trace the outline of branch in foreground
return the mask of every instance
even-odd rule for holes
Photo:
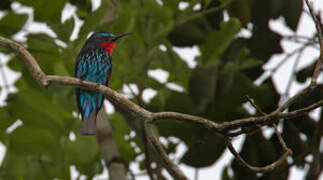
[[[0,45],[12,49],[20,55],[24,60],[32,74],[38,82],[44,86],[47,86],[51,83],[55,84],[66,85],[83,88],[90,90],[97,91],[105,95],[106,98],[122,113],[127,116],[136,117],[134,120],[144,121],[144,123],[154,122],[163,119],[173,119],[192,122],[196,123],[223,135],[227,135],[229,131],[240,129],[242,127],[252,127],[258,124],[262,125],[268,123],[269,125],[272,119],[295,117],[311,110],[323,104],[323,100],[306,108],[296,111],[298,112],[282,113],[281,111],[293,103],[300,95],[296,95],[292,100],[285,103],[285,107],[277,110],[265,116],[253,117],[235,120],[231,122],[227,122],[220,124],[214,123],[214,122],[204,118],[175,112],[162,112],[152,113],[137,105],[132,102],[108,87],[93,82],[83,81],[76,78],[59,76],[47,76],[43,73],[35,60],[23,47],[17,43],[7,39],[0,37]],[[171,162],[163,150],[160,144],[156,143],[157,139],[153,138],[149,138],[149,140],[154,146],[157,152],[164,152],[163,154],[159,154],[165,168],[177,179],[182,179],[185,177],[176,165],[168,166]],[[301,95],[305,94],[310,91],[302,91]],[[267,168],[266,170],[271,170],[271,168]],[[35,63],[38,66],[34,67]],[[24,54],[27,52],[27,55]]]
[[[259,172],[269,171],[282,164],[288,156],[292,154],[292,151],[288,148],[279,131],[275,123],[272,124],[272,125],[275,131],[275,133],[282,147],[285,152],[283,154],[279,159],[268,165],[263,167],[259,167],[253,166],[246,162],[239,154],[235,149],[231,142],[230,138],[227,138],[227,143],[230,151],[240,163],[241,164],[246,167],[254,171]],[[266,113],[262,111],[262,109],[248,96],[246,96],[247,99],[251,104],[257,111],[259,113],[264,116],[266,115]],[[260,127],[255,127],[258,128]]]
[[[129,117],[134,117],[133,121],[140,121],[144,123],[155,122],[162,119],[174,119],[186,122],[191,122],[196,123],[204,127],[226,136],[232,131],[248,127],[252,128],[258,125],[273,125],[273,120],[283,118],[290,118],[302,115],[320,106],[323,104],[323,100],[315,103],[307,107],[291,112],[283,113],[286,109],[302,96],[309,93],[315,86],[323,58],[323,42],[321,33],[319,33],[319,39],[321,52],[320,57],[313,73],[311,85],[291,98],[280,107],[271,113],[256,117],[245,118],[219,124],[204,118],[175,112],[162,112],[152,113],[128,100],[113,90],[103,85],[92,82],[82,81],[76,78],[69,77],[45,75],[32,55],[21,45],[13,41],[0,37],[0,45],[9,49],[15,52],[22,58],[28,69],[36,80],[42,85],[46,87],[51,83],[78,87],[102,93],[122,114]],[[148,140],[155,147],[155,151],[159,152],[159,156],[165,169],[176,179],[187,179],[177,166],[170,160],[155,136],[152,131],[151,124],[147,124],[146,130],[150,134]],[[290,152],[288,148],[283,145],[282,146],[286,151],[279,160],[265,167],[260,167],[246,166],[250,169],[256,171],[269,171],[276,167],[283,161],[284,161]],[[312,12],[311,7],[307,0],[306,0],[315,23],[318,32],[321,32],[319,24]],[[239,157],[239,155],[234,149],[231,143],[227,143],[231,152],[237,157]]]
[[[42,78],[46,76],[39,66],[37,62],[34,58],[23,46],[8,39],[1,37],[0,38],[0,45],[11,50],[20,56],[24,62],[28,69],[32,74],[35,79],[45,87],[49,85],[45,78]]]
[[[0,45],[9,49],[18,54],[24,61],[24,62],[33,76],[39,83],[45,87],[47,87],[51,84],[57,84],[78,87],[90,90],[99,92],[105,95],[105,96],[121,113],[127,117],[136,117],[131,119],[137,121],[142,121],[145,123],[151,120],[151,115],[152,113],[140,107],[131,101],[125,98],[121,95],[106,86],[96,83],[87,81],[83,81],[79,79],[71,77],[45,75],[32,55],[20,44],[5,38],[0,37]],[[160,158],[165,169],[176,179],[187,179],[185,176],[175,164],[168,159],[161,157]],[[159,146],[157,150],[161,150],[165,153],[160,144],[156,144]],[[172,162],[173,166],[167,166]],[[152,143],[151,141],[148,142]],[[151,138],[148,139],[151,140]]]

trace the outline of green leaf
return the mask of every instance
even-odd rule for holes
[[[63,24],[55,22],[49,23],[50,26],[54,31],[58,37],[58,39],[63,40],[61,41],[69,42],[69,40],[73,31],[75,25],[75,21],[73,17],[70,17],[72,18],[66,20]]]
[[[189,91],[190,95],[194,101],[197,106],[197,109],[201,110],[205,108],[208,104],[210,102],[214,100],[215,90],[216,92],[217,76],[217,68],[211,67],[201,67],[199,66],[194,69],[190,79],[189,87]]]
[[[300,17],[302,13],[303,9],[303,0],[289,0],[285,1],[282,2],[284,2],[284,6],[282,9],[282,13],[285,19],[286,24],[293,30],[296,31],[298,23],[299,23]]]
[[[282,136],[286,143],[287,147],[288,147],[293,150],[292,158],[293,157],[295,158],[298,157],[303,153],[305,152],[308,147],[308,144],[302,140],[301,141],[300,135],[300,131],[297,127],[293,121],[284,121],[283,126],[283,131]],[[299,161],[294,162],[298,165],[300,165],[303,163]]]
[[[226,147],[225,141],[223,137],[219,135],[201,128],[193,134],[191,136],[192,140],[193,139],[191,144],[189,144],[189,148],[182,158],[181,161],[186,164],[195,167],[204,167],[212,165],[222,154],[224,151]]]
[[[10,9],[11,1],[9,0],[1,0],[0,3],[0,8],[1,10],[5,10]]]
[[[226,22],[222,23],[221,25],[221,29],[218,31],[212,33],[207,39],[205,46],[201,49],[202,51],[202,57],[203,63],[208,64],[215,64],[219,63],[217,61],[219,57],[229,46],[234,39],[236,34],[240,31],[241,25],[238,19],[233,18]]]
[[[242,1],[232,1],[229,6],[228,11],[230,15],[230,17],[234,17],[238,18],[245,28],[250,21],[251,15],[252,1],[248,0],[244,0]]]
[[[195,114],[194,112],[195,108],[195,105],[189,95],[185,93],[174,92],[170,92],[172,93],[167,97],[165,106],[166,110],[171,111],[180,112],[184,113]],[[180,102],[182,103],[177,103]]]
[[[71,0],[70,3],[72,3],[72,4],[77,6],[77,16],[82,19],[88,15],[88,13],[91,13],[91,9],[92,3],[91,5],[91,0]]]
[[[102,169],[102,165],[100,161],[100,158],[98,149],[98,145],[96,139],[92,136],[82,136],[78,133],[74,133],[76,134],[76,140],[74,141],[68,141],[66,147],[67,158],[70,163],[75,165],[77,169],[81,173],[86,175],[90,177],[92,177],[96,174],[102,173],[100,172],[104,169]]]
[[[162,1],[164,6],[166,6],[175,11],[178,11],[178,7],[179,1],[169,0],[164,0]]]
[[[28,20],[28,15],[26,14],[15,14],[15,13],[10,11],[10,12],[3,17],[0,21],[0,26],[1,32],[0,30],[0,35],[8,36],[12,36],[13,35],[19,31],[20,31],[22,27],[26,22],[27,18]]]
[[[273,162],[277,160],[280,156],[281,155],[279,151],[276,151],[275,144],[276,146],[275,142],[270,141],[264,137],[262,133],[260,132],[259,132],[251,136],[247,136],[242,146],[242,149],[240,153],[241,157],[248,163],[254,166],[264,166]],[[242,166],[241,165],[236,159],[234,159],[231,165],[234,171],[234,175],[235,179],[257,179],[257,172],[251,170]]]
[[[24,179],[24,177],[28,171],[27,169],[28,165],[25,156],[16,154],[16,153],[7,150],[6,154],[1,167],[0,170],[0,177],[6,179]]]
[[[61,12],[64,6],[68,0],[58,0],[54,1],[42,0],[33,1],[27,0],[16,0],[19,2],[23,4],[28,6],[32,6],[34,10],[34,20],[37,21],[42,21],[46,22],[47,21],[56,22],[60,22],[61,14]]]
[[[7,64],[10,69],[15,71],[19,71],[18,72],[22,70],[20,69],[24,67],[24,63],[22,61],[20,57],[15,55],[14,57],[10,59],[10,60]]]
[[[26,37],[28,38],[27,42],[28,46],[28,50],[32,52],[33,54],[33,51],[45,53],[48,56],[59,56],[58,46],[56,44],[54,40],[55,39],[51,37],[46,34],[38,33],[40,34],[30,34]],[[41,61],[41,59],[37,60],[40,61]]]
[[[65,62],[60,61],[54,65],[54,74],[57,75],[66,76],[70,76],[70,74],[66,68],[65,64],[63,63]]]
[[[5,133],[5,131],[10,125],[16,121],[14,118],[12,118],[8,112],[8,111],[7,107],[3,107],[1,108],[0,109],[0,118],[1,116],[0,125],[0,133]]]
[[[12,114],[13,118],[22,120],[25,126],[32,127],[36,127],[48,130],[49,131],[58,133],[62,132],[65,123],[64,120],[65,120],[62,116],[66,110],[58,103],[51,99],[48,95],[43,92],[31,89],[25,89],[25,90],[15,95],[10,96],[12,97],[8,101],[8,112]],[[47,104],[45,109],[44,104]]]
[[[124,160],[125,160],[129,163],[134,160],[136,153],[134,152],[134,148],[130,146],[130,141],[126,141],[124,137],[126,136],[124,135],[129,135],[131,130],[125,120],[120,114],[116,113],[112,114],[114,115],[110,115],[111,123],[112,124],[113,136],[118,147],[118,149],[120,153]]]
[[[242,63],[240,67],[241,70],[247,69],[253,67],[258,66],[264,63],[258,59],[254,58],[247,58],[249,59],[245,59]]]
[[[43,71],[47,74],[53,74],[54,72],[54,64],[60,61],[61,60],[61,56],[59,51],[59,47],[56,44],[53,38],[45,34],[30,34],[26,37],[28,38],[27,43],[29,52],[33,55],[39,64]]]
[[[57,141],[56,137],[47,130],[46,129],[29,127],[23,125],[22,127],[18,127],[14,132],[10,134],[10,146],[9,148],[14,152],[18,154],[24,155],[31,154],[37,154],[49,151],[54,151],[57,146]]]
[[[251,39],[248,40],[247,45],[251,52],[251,56],[259,59],[266,62],[273,54],[282,53],[282,49],[280,44],[282,36],[274,32],[267,27],[264,28],[266,29],[259,29],[255,30],[253,35]]]
[[[189,21],[182,24],[176,24],[176,25],[172,30],[168,36],[168,38],[173,45],[176,46],[192,46],[197,44],[201,44],[205,42],[205,34],[206,32],[200,29],[199,24],[191,21]]]
[[[62,179],[70,179],[69,173],[69,166],[59,166],[56,164],[62,163],[64,161],[60,152],[59,146],[56,146],[55,149],[48,149],[48,152],[44,152],[35,154],[35,155],[15,153],[15,151],[9,146],[6,153],[6,156],[0,169],[0,177],[7,179],[50,179],[54,177]],[[56,153],[56,155],[52,155]]]
[[[85,21],[79,32],[79,37],[74,43],[77,50],[80,50],[83,44],[86,40],[87,39],[87,35],[97,27],[100,20],[105,14],[106,13],[109,1],[102,1],[102,3],[100,7],[95,11],[91,13],[87,16]]]
[[[306,80],[310,78],[311,78],[312,75],[314,71],[315,67],[316,64],[314,63],[310,65],[306,67],[305,67],[301,70],[297,72],[296,76],[296,80],[301,83],[305,83]]]

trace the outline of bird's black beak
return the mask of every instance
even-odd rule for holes
[[[122,37],[126,36],[127,35],[132,34],[130,33],[124,33],[122,34],[121,34],[111,39],[111,41],[115,42],[116,41]]]

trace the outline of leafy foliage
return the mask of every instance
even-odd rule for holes
[[[109,1],[103,1],[97,10],[91,13],[91,1],[62,0],[54,1],[40,0],[36,1],[18,0],[22,5],[31,6],[34,10],[34,20],[46,23],[56,34],[55,38],[43,33],[28,33],[25,45],[36,59],[46,74],[73,76],[74,60],[89,34],[94,31],[107,30],[116,33],[132,32],[134,34],[120,41],[113,55],[114,65],[111,89],[120,90],[124,84],[135,83],[142,95],[144,89],[151,88],[157,91],[157,95],[148,103],[140,102],[146,108],[152,111],[176,111],[205,117],[217,122],[227,122],[237,118],[249,117],[250,113],[242,106],[246,102],[245,95],[251,96],[265,112],[271,112],[278,104],[281,96],[274,87],[272,80],[268,79],[258,86],[253,83],[263,72],[262,66],[275,54],[282,53],[280,42],[282,37],[268,28],[269,20],[283,17],[291,30],[296,31],[303,5],[302,0],[289,0],[285,1],[275,0],[241,1],[211,0],[200,3],[201,11],[193,8],[200,1],[189,1],[189,6],[183,10],[178,9],[179,0],[163,0],[163,6],[154,1],[146,1],[136,0],[119,2],[117,16],[110,22],[102,21],[109,12]],[[81,174],[86,174],[88,179],[103,171],[95,138],[80,136],[79,131],[82,122],[72,114],[77,111],[74,99],[74,88],[54,86],[46,90],[36,83],[18,56],[13,56],[8,65],[11,69],[21,72],[22,76],[15,84],[19,92],[10,95],[6,100],[7,105],[0,108],[0,139],[7,149],[5,158],[0,168],[0,179],[44,179],[49,178],[70,179],[70,166],[74,165]],[[183,123],[167,120],[158,124],[156,130],[161,136],[178,138],[187,145],[188,150],[181,158],[181,162],[194,167],[207,167],[215,163],[225,150],[225,144],[222,137],[192,124]],[[250,164],[263,165],[272,161],[280,155],[276,136],[268,139],[260,132],[255,135],[246,137],[241,153]],[[294,122],[284,121],[283,135],[294,152],[293,157],[298,158],[310,144],[298,138],[303,132],[310,140],[313,136],[311,129],[315,129],[317,122],[307,115]],[[113,127],[114,136],[122,156],[128,162],[132,162],[144,151],[136,138],[124,139],[131,132],[122,116],[116,113],[110,116]],[[0,6],[6,13],[0,21],[0,35],[10,37],[23,29],[28,15],[18,13],[10,8],[11,0],[0,0]],[[176,46],[197,45],[202,53],[196,58],[197,66],[191,69],[172,48]],[[69,40],[76,25],[74,17],[61,22],[62,11],[67,2],[77,7],[76,15],[84,21],[76,40]],[[147,71],[156,67],[169,72],[168,82],[175,83],[184,88],[183,92],[174,91],[148,76]],[[228,172],[228,168],[224,169],[222,179],[257,179],[257,174],[242,167],[234,160],[230,166],[234,170],[233,177]],[[270,175],[263,175],[261,179],[286,179],[288,171],[275,171]],[[237,36],[242,28],[246,28],[248,24],[252,24],[251,37],[247,38]],[[24,123],[10,134],[4,131],[18,119]],[[304,81],[310,74],[310,67],[298,73],[297,77],[299,81]],[[317,96],[303,99],[299,104],[308,104],[323,94],[319,92]],[[176,151],[176,143],[169,142],[168,153]],[[129,142],[136,142],[142,151],[136,152]],[[224,22],[223,13],[225,9],[231,18]],[[57,39],[64,43],[66,47],[57,44]],[[72,132],[76,137],[73,141],[69,137]],[[227,8],[217,8],[227,2]],[[300,160],[297,165],[303,166],[305,162]],[[159,49],[159,45],[164,45],[166,50]],[[323,89],[319,87],[317,93]]]

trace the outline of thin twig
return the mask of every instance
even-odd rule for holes
[[[266,115],[266,113],[262,111],[262,109],[250,98],[247,94],[246,97],[248,101],[256,110],[256,111],[262,115]]]
[[[286,159],[288,156],[292,154],[292,151],[288,148],[279,131],[278,130],[277,126],[274,124],[273,123],[273,127],[280,143],[284,151],[285,151],[281,157],[272,163],[268,165],[261,167],[253,166],[247,163],[239,154],[235,149],[232,144],[230,140],[227,140],[228,146],[230,151],[242,165],[254,171],[259,172],[269,171],[272,170],[283,163]]]
[[[243,159],[240,155],[235,149],[230,141],[228,139],[228,146],[231,153],[233,154],[240,164],[252,170],[257,172],[261,172],[270,171],[282,164],[291,153],[291,151],[288,151],[283,154],[278,160],[266,166],[260,167],[253,166],[249,164],[245,161]]]
[[[157,166],[155,170],[156,171],[157,179],[158,180],[166,180],[162,173],[163,168],[162,167],[160,164],[157,164]]]
[[[276,124],[271,125],[273,126],[275,133],[282,147],[286,152],[288,151],[292,152],[291,151],[287,146],[280,133],[278,129]]]
[[[284,36],[283,38],[287,40],[291,41],[305,45],[306,44],[314,48],[315,48],[319,49],[320,47],[319,48],[319,43],[317,39],[315,39],[315,36],[313,37],[304,36],[300,35],[292,35],[290,36]]]
[[[141,95],[140,89],[139,92],[138,96],[130,85],[126,84],[126,85],[130,91],[131,95],[135,98],[140,106],[143,106],[143,102],[140,95]]]
[[[249,165],[236,151],[230,141],[228,139],[229,147],[230,151],[233,152],[236,157],[240,163],[241,163],[245,166],[251,169],[262,172],[263,171],[274,169],[276,167],[280,165],[287,156],[288,155],[292,153],[292,151],[288,148],[279,131],[275,123],[272,124],[276,135],[284,151],[283,155],[278,160],[274,162],[269,165],[262,167],[258,167]],[[247,95],[246,97],[251,104],[261,115],[266,116],[267,114],[263,112],[259,106]]]
[[[297,68],[299,63],[304,50],[305,49],[303,49],[299,51],[294,63],[292,69],[292,75],[291,73],[290,78],[289,80],[284,94],[286,98],[287,96],[288,98],[290,90],[292,86],[293,81],[294,83],[295,76],[297,72]]]
[[[187,177],[182,173],[178,167],[174,162],[170,160],[166,153],[163,149],[162,146],[154,134],[152,129],[152,125],[149,123],[145,123],[145,126],[144,126],[148,140],[151,142],[157,152],[163,160],[164,166],[164,167],[169,168],[169,173],[173,175],[177,179],[183,180],[187,180]]]
[[[239,135],[245,134],[249,136],[261,130],[260,125],[255,125],[257,126],[245,128],[241,128],[240,130],[233,132],[229,131],[226,135],[225,133],[225,136],[233,138],[232,137],[240,136]]]
[[[317,34],[320,45],[320,55],[319,59],[316,64],[314,72],[312,76],[311,87],[316,85],[319,74],[321,67],[323,59],[323,44],[322,29],[321,24],[318,20],[314,13],[314,11],[312,7],[310,2],[307,0],[305,0],[306,3],[310,12],[311,16],[312,17],[315,24],[316,30],[317,30]]]
[[[278,129],[276,124],[274,122],[272,125],[274,129],[276,136],[277,136],[280,143],[282,147],[285,152],[291,151],[287,146],[280,133]],[[260,114],[265,115],[267,114],[265,113],[264,113],[258,105],[252,100],[251,99],[248,95],[247,97],[249,101],[257,110]]]
[[[312,43],[308,42],[306,43],[302,46],[294,50],[293,51],[286,54],[285,53],[285,57],[273,68],[267,70],[272,72],[270,73],[274,74],[279,68],[280,67],[295,55],[297,52],[302,51],[309,45]]]

